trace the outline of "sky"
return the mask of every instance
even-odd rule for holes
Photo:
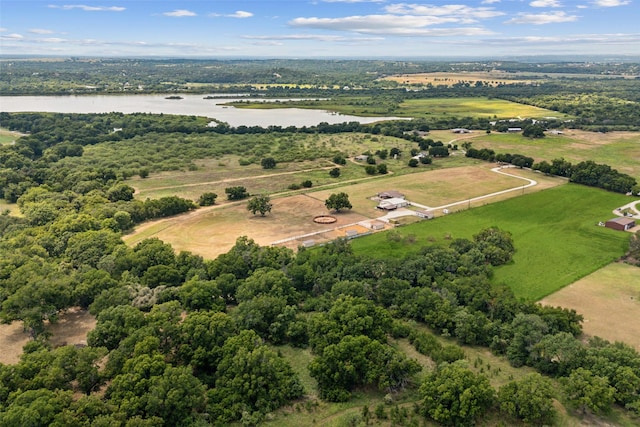
[[[385,57],[489,57],[555,55],[640,55],[640,0],[441,0],[404,2],[389,0],[177,0],[81,0],[77,1],[0,0],[0,55],[15,55],[197,57],[218,58],[225,57],[310,58],[335,57],[362,58]]]

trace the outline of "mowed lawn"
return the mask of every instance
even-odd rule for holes
[[[446,117],[453,116],[476,117],[486,117],[502,119],[522,117],[527,118],[562,117],[566,115],[553,111],[528,105],[498,99],[478,98],[428,98],[424,99],[407,100],[401,103],[396,113],[400,113],[404,116],[423,117]]]
[[[405,253],[418,251],[421,246],[435,243],[444,244],[450,239],[461,238],[470,238],[484,228],[497,226],[512,233],[516,251],[512,263],[496,268],[492,281],[497,284],[505,284],[512,288],[516,295],[531,300],[538,300],[610,263],[624,254],[628,246],[629,234],[597,226],[598,222],[611,218],[613,209],[629,202],[630,198],[615,193],[573,184],[569,184],[476,208],[429,221],[413,224],[397,229],[403,236],[412,235],[416,236],[416,243],[390,242],[384,232],[354,240],[352,244],[355,252],[384,257],[390,256],[399,257]]]
[[[550,295],[540,302],[546,305],[559,306],[574,309],[584,316],[583,331],[588,335],[601,337],[611,341],[622,341],[632,346],[640,352],[640,285],[640,268],[631,265],[620,263],[613,263]]]
[[[606,134],[576,130],[566,130],[563,135],[549,135],[540,139],[525,138],[520,134],[507,134],[493,133],[488,135],[482,134],[467,140],[472,143],[474,148],[491,148],[497,153],[518,153],[533,157],[537,161],[545,160],[550,161],[562,157],[573,163],[588,160],[607,164],[621,172],[631,175],[640,181],[640,132],[611,132]]]

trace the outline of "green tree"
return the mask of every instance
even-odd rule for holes
[[[377,172],[380,174],[387,174],[388,172],[388,168],[386,164],[382,163],[377,165]]]
[[[536,373],[532,373],[517,381],[511,382],[501,387],[498,393],[498,400],[502,411],[511,416],[522,420],[522,421],[536,425],[552,425],[556,416],[556,411],[553,405],[553,399],[555,395],[552,384],[547,379]]]
[[[266,213],[271,212],[272,206],[270,202],[270,197],[266,195],[259,195],[250,199],[247,204],[247,209],[253,214],[260,213],[260,215],[264,217]]]
[[[370,165],[369,165],[365,167],[365,172],[369,175],[374,175],[377,173],[377,169],[376,166]]]
[[[217,194],[212,192],[207,192],[202,194],[199,198],[198,202],[199,206],[210,206],[214,205],[217,198]]]
[[[610,386],[606,378],[594,375],[590,370],[580,367],[574,371],[566,378],[561,379],[567,399],[571,405],[577,408],[579,412],[585,413],[589,410],[595,413],[606,413],[610,411],[614,400],[615,389]]]
[[[417,159],[411,158],[408,163],[408,166],[414,168],[418,166],[419,165],[419,161]]]
[[[337,178],[339,177],[341,173],[340,168],[334,168],[329,171],[329,175],[333,178]]]
[[[539,125],[527,125],[523,130],[523,136],[531,138],[542,138],[545,136],[543,127]]]
[[[495,392],[485,376],[475,374],[458,363],[442,364],[432,373],[426,377],[419,390],[422,401],[420,412],[425,416],[441,424],[456,426],[472,425],[476,419],[482,417],[495,401]]]
[[[227,195],[228,200],[240,200],[248,197],[249,195],[246,188],[242,186],[233,186],[235,187],[231,187],[225,188],[225,192]]]
[[[330,195],[328,199],[325,200],[325,206],[330,210],[334,210],[339,213],[341,209],[351,209],[352,207],[347,194],[343,192],[339,193],[335,193]]]
[[[261,160],[261,165],[263,169],[274,169],[276,166],[276,160],[272,157],[266,157]]]
[[[122,201],[128,201],[132,200],[136,189],[125,184],[120,183],[113,186],[107,192],[107,197],[111,202]]]

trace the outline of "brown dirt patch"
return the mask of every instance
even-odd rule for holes
[[[564,288],[540,301],[543,304],[574,309],[584,316],[583,330],[587,336],[599,336],[610,341],[622,341],[632,346],[640,352],[640,285],[640,268],[622,263],[614,263]]]
[[[493,86],[500,84],[531,83],[531,80],[526,80],[509,78],[504,73],[494,72],[462,72],[458,73],[446,72],[436,72],[432,73],[427,73],[405,74],[390,76],[381,79],[395,81],[399,83],[410,84],[431,84],[434,86],[449,86],[457,83],[481,81],[486,84]]]
[[[200,210],[184,215],[153,223],[138,229],[135,234],[124,238],[127,243],[133,245],[145,238],[156,237],[171,244],[177,251],[187,250],[210,259],[227,252],[234,245],[237,238],[241,236],[247,236],[263,246],[267,246],[281,239],[324,231],[328,231],[368,219],[356,210],[332,214],[338,220],[330,225],[313,223],[313,218],[318,215],[328,213],[323,201],[304,195],[297,195],[291,197],[272,199],[272,212],[263,217],[253,215],[246,210],[246,202]]]
[[[620,131],[604,133],[594,132],[573,129],[565,131],[565,136],[587,142],[590,145],[605,145],[626,140],[636,139],[640,138],[640,132],[628,132]]]
[[[57,347],[67,345],[86,345],[87,333],[91,330],[95,328],[96,322],[95,317],[86,311],[76,307],[69,309],[67,312],[61,315],[58,322],[52,325],[46,325],[47,330],[52,333],[50,341],[53,347]],[[23,331],[22,322],[16,321],[9,324],[0,324],[0,331],[0,363],[5,364],[15,364],[19,362],[24,345],[28,343],[30,339],[29,333]]]

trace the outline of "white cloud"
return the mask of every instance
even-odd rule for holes
[[[53,38],[47,38],[41,39],[42,42],[49,43],[65,43],[69,41],[66,39],[61,38],[57,38],[51,37]]]
[[[492,4],[499,3],[502,1],[500,0],[484,0],[480,2],[482,3],[480,4]]]
[[[266,40],[270,40],[274,41],[279,40],[310,40],[326,42],[350,42],[379,41],[385,39],[382,37],[349,37],[334,35],[306,34],[292,34],[288,35],[276,35],[254,36],[243,36],[244,39]]]
[[[211,17],[219,17],[236,18],[240,18],[238,19],[253,17],[253,13],[245,11],[237,11],[234,13],[230,14],[226,14],[212,13],[208,15]]]
[[[23,40],[24,38],[25,37],[20,34],[14,33],[10,33],[12,34],[8,34],[0,36],[0,39],[5,40],[12,40],[14,41]]]
[[[464,5],[457,5],[455,4],[439,6],[411,4],[395,4],[384,7],[387,13],[403,15],[434,16],[450,16],[469,18],[486,19],[506,14],[489,7],[480,7],[476,8]]]
[[[43,29],[35,28],[33,29],[29,29],[28,31],[29,33],[38,34],[54,34],[54,31],[46,29]]]
[[[531,2],[528,4],[532,7],[548,8],[549,7],[555,8],[556,7],[561,7],[561,5],[559,1],[555,0],[535,0]]]
[[[615,7],[627,5],[631,3],[631,1],[629,0],[597,0],[593,1],[594,5],[602,7]]]
[[[565,45],[570,44],[583,44],[588,45],[592,44],[607,45],[627,45],[640,42],[640,34],[577,34],[579,35],[559,36],[536,36],[514,37],[487,39],[482,40],[481,43],[485,44],[496,45],[508,44],[517,45],[544,44],[548,45],[553,44]]]
[[[0,28],[0,32],[7,32],[8,30],[7,28],[1,27]]]
[[[194,12],[184,9],[179,9],[169,12],[164,12],[163,14],[164,16],[173,17],[191,17],[196,16],[198,15]]]
[[[520,13],[515,17],[505,23],[514,24],[528,24],[539,25],[555,23],[574,22],[579,18],[575,15],[568,15],[564,12],[555,12],[536,14]]]
[[[236,11],[235,13],[228,15],[227,16],[227,17],[236,18],[248,18],[253,16],[253,13],[245,11]]]
[[[80,5],[50,5],[47,7],[52,8],[66,10],[79,9],[85,11],[99,11],[120,12],[126,10],[126,7],[110,6],[93,6],[78,4]]]

